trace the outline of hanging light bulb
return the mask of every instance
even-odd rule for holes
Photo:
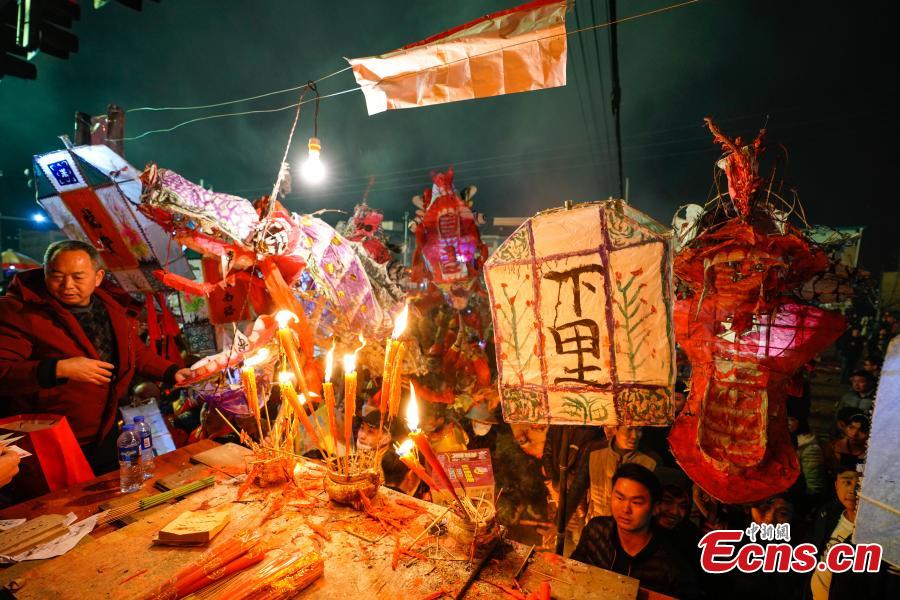
[[[311,137],[308,143],[308,158],[304,163],[301,170],[302,175],[305,180],[311,183],[319,183],[325,178],[325,169],[320,158],[321,145],[320,140],[316,137]]]

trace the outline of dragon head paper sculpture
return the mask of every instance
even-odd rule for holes
[[[675,305],[676,338],[690,360],[692,371],[688,403],[676,420],[669,439],[674,455],[687,474],[709,494],[728,504],[758,501],[787,489],[799,475],[799,465],[786,426],[786,393],[790,378],[796,370],[835,340],[845,327],[842,316],[804,301],[798,294],[806,282],[830,268],[828,256],[799,229],[790,224],[777,196],[766,189],[758,171],[764,131],[749,145],[728,138],[707,120],[715,140],[726,149],[719,166],[728,178],[728,194],[717,197],[694,221],[695,234],[682,237],[686,241],[675,257],[674,270],[682,291]]]

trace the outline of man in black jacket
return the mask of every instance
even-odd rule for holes
[[[695,574],[695,566],[688,564],[664,532],[653,525],[654,508],[661,498],[661,486],[651,471],[635,463],[625,463],[614,473],[611,503],[612,517],[595,517],[585,527],[578,546],[570,558],[638,579],[644,588],[684,599],[696,598],[700,595]]]

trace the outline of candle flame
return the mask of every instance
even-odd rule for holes
[[[298,401],[301,406],[305,405],[307,401],[306,396],[302,393],[301,392],[298,396]]]
[[[355,371],[356,357],[355,353],[344,355],[343,360],[344,374],[346,375],[351,373]]]
[[[395,320],[392,336],[393,339],[398,339],[403,333],[407,327],[409,307],[407,303],[404,308],[398,315]]]
[[[400,456],[404,456],[409,454],[413,451],[414,443],[411,439],[407,439],[401,444],[397,445],[395,444],[396,453]]]
[[[275,319],[278,324],[279,328],[286,328],[291,321],[295,322],[299,322],[299,319],[296,314],[289,310],[279,310],[275,315]]]
[[[294,374],[290,372],[286,371],[281,371],[278,375],[278,380],[280,384],[291,384],[294,378]]]
[[[325,362],[325,372],[324,374],[325,382],[330,382],[332,377],[333,369],[333,357],[335,346],[333,344],[331,349],[327,352]]]
[[[362,333],[360,333],[358,337],[359,343],[360,341],[360,345],[354,352],[354,356],[358,355],[359,352],[365,347],[367,343]]]
[[[258,366],[268,360],[270,353],[267,347],[261,347],[257,352],[252,355],[248,357],[244,358],[244,365],[248,367],[254,367]]]
[[[417,431],[419,423],[419,414],[414,386],[410,382],[410,396],[406,410],[406,417],[407,425],[410,431]]]
[[[301,474],[302,470],[299,463],[295,463],[295,466],[293,470],[293,475],[295,479]]]

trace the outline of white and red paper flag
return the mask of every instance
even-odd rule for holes
[[[494,13],[383,55],[348,60],[365,96],[369,116],[388,110],[435,104],[564,86],[566,82],[566,33],[565,26],[566,0],[537,0],[514,8]]]

